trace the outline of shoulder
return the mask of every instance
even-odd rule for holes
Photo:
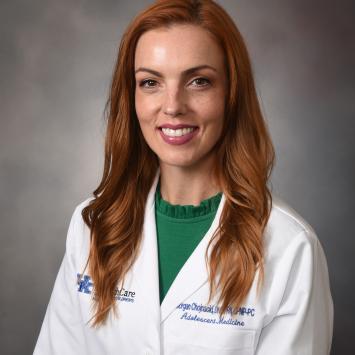
[[[298,233],[302,231],[307,231],[314,234],[314,231],[310,224],[308,223],[304,217],[303,217],[288,204],[284,200],[277,196],[273,195],[273,199],[272,208],[270,219],[271,225],[276,223],[277,225],[287,227],[291,232]]]
[[[272,208],[270,215],[264,234],[265,251],[266,253],[267,259],[279,259],[287,252],[296,253],[296,251],[302,248],[307,249],[311,252],[311,255],[315,248],[318,248],[319,241],[315,231],[305,218],[293,209],[290,205],[280,198],[276,196],[273,196]]]
[[[93,197],[89,197],[84,200],[80,202],[76,206],[74,210],[74,213],[72,214],[78,215],[76,214],[81,214],[82,210],[87,206],[89,205],[90,201],[91,201],[95,198]]]
[[[94,199],[94,197],[89,197],[83,201],[78,204],[75,208],[71,218],[67,235],[66,244],[66,253],[76,261],[75,263],[79,263],[80,265],[86,262],[87,257],[89,253],[90,241],[90,230],[84,221],[82,214],[83,209],[88,205],[90,201]]]
[[[93,197],[90,197],[81,202],[76,206],[72,215],[69,228],[78,231],[78,229],[83,229],[85,225],[85,223],[82,216],[82,212],[85,207],[89,205],[90,201],[94,199]]]
[[[269,323],[276,315],[291,315],[300,314],[306,310],[311,313],[320,306],[317,318],[332,314],[332,308],[327,263],[323,249],[313,228],[304,218],[289,205],[278,197],[273,197],[273,204],[269,220],[264,233],[264,246],[265,286],[263,290],[263,304],[269,315],[265,324]]]

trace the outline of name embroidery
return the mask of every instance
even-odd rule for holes
[[[219,316],[219,318],[212,317],[213,315],[219,313],[220,307],[216,305],[205,305],[194,303],[182,303],[177,306],[177,309],[181,309],[183,313],[180,318],[182,320],[191,321],[195,321],[207,323],[217,324],[232,325],[240,327],[245,327],[245,322],[247,317],[253,317],[257,314],[255,308],[249,308],[245,307],[233,308],[229,306],[223,316]],[[238,318],[233,319],[233,315],[238,315]],[[244,319],[240,319],[241,316]]]
[[[77,291],[83,293],[88,294],[92,294],[93,298],[95,298],[95,292],[93,283],[91,277],[87,275],[83,275],[78,273],[77,276],[77,284],[78,286]],[[135,299],[135,291],[131,291],[124,288],[123,287],[120,289],[117,287],[114,292],[113,296],[115,299],[120,301],[134,303]]]

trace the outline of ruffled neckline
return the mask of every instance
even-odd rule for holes
[[[164,215],[172,218],[181,219],[187,219],[204,216],[208,215],[217,211],[222,195],[222,191],[213,196],[202,201],[198,206],[190,205],[175,205],[171,204],[163,199],[160,192],[160,181],[159,181],[156,188],[155,197],[155,207],[157,211]]]

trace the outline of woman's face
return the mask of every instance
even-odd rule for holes
[[[140,38],[137,44],[135,56],[135,76],[136,80],[135,99],[136,112],[143,135],[147,143],[159,158],[160,164],[189,168],[200,166],[201,163],[210,161],[214,146],[221,134],[223,124],[227,82],[225,70],[223,52],[209,33],[205,30],[199,27],[191,25],[176,25],[169,28],[161,28],[145,32]]]

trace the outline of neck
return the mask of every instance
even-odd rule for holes
[[[188,205],[198,206],[202,200],[209,198],[217,194],[221,189],[216,182],[212,174],[213,163],[211,158],[210,161],[205,162],[194,167],[183,167],[170,165],[160,162],[160,190],[162,198],[171,204]]]

